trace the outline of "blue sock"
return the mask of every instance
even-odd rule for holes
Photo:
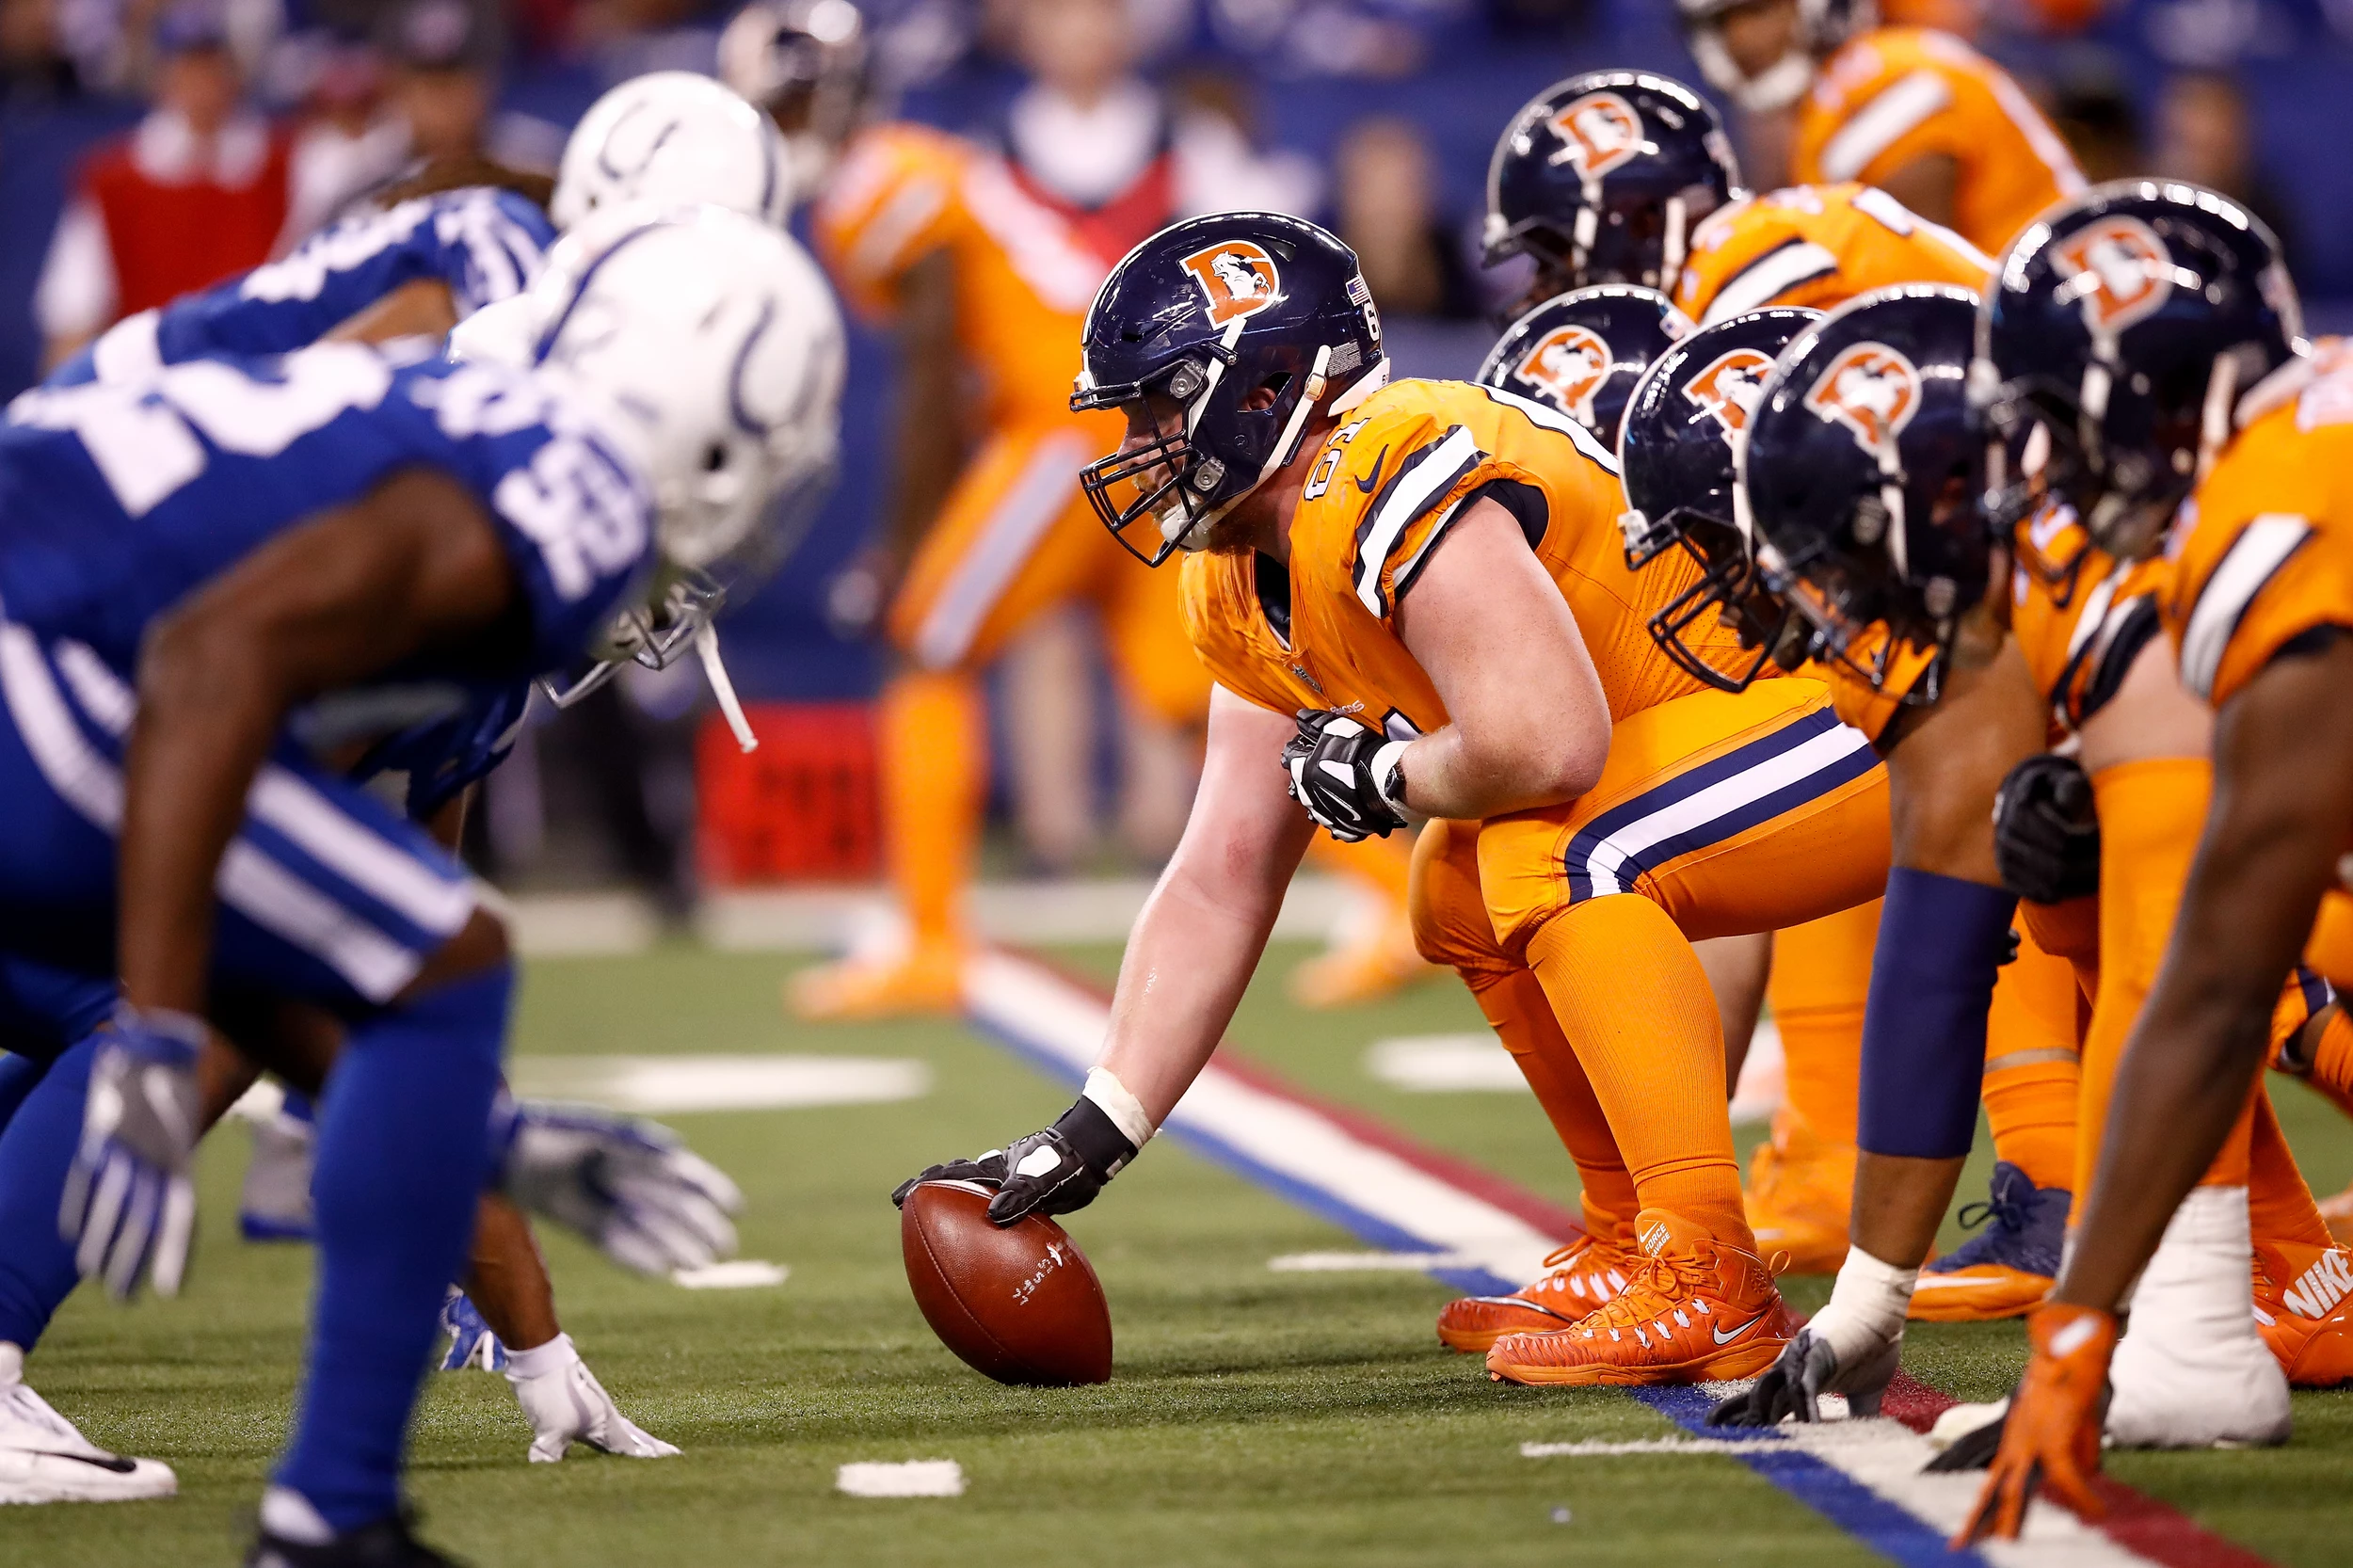
[[[488,1165],[488,1123],[514,976],[504,968],[435,989],[413,1004],[354,1026],[338,1061],[321,1112],[314,1191],[319,1261],[308,1363],[293,1442],[272,1479],[302,1495],[339,1533],[366,1526],[396,1512],[408,1424],[430,1359],[446,1288],[462,1272]]]
[[[88,1074],[97,1050],[95,1040],[86,1040],[48,1065],[0,1133],[0,1340],[32,1351],[56,1310],[79,1283],[72,1246],[60,1236],[58,1218],[66,1177],[81,1135]]]
[[[0,1128],[5,1128],[18,1108],[40,1082],[49,1067],[49,1059],[0,1051]]]

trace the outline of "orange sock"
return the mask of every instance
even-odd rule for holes
[[[1535,976],[1528,970],[1481,971],[1460,970],[1486,1018],[1514,1058],[1579,1172],[1583,1222],[1591,1233],[1630,1246],[1641,1203],[1605,1114]]]
[[[1318,831],[1310,840],[1308,857],[1326,870],[1353,880],[1368,884],[1400,908],[1406,903],[1416,836],[1409,832],[1393,833],[1388,838],[1369,838],[1352,844],[1334,840],[1329,834]]]
[[[2157,973],[2205,819],[2212,783],[2212,765],[2203,758],[2169,758],[2124,762],[2093,775],[2092,781],[2103,842],[2099,991],[2084,1046],[2075,1169],[2079,1202],[2097,1166],[2118,1059]],[[2251,1097],[2201,1185],[2247,1186],[2254,1117]]]
[[[985,750],[981,695],[974,678],[956,672],[904,671],[890,679],[878,707],[882,816],[888,873],[920,943],[955,940],[963,935],[962,895],[971,873],[982,808]]]
[[[2348,1114],[2353,1116],[2353,1020],[2342,1006],[2329,1013],[2317,1041],[2312,1047],[2309,1062],[2297,1066],[2287,1066],[2281,1058],[2297,1042],[2278,1040],[2276,1032],[2274,1065],[2300,1079]],[[2299,1033],[2303,1025],[2292,1019],[2275,1020],[2275,1032],[2284,1025],[2292,1025]]]
[[[2079,1087],[2078,1025],[2080,999],[2074,965],[2043,952],[2030,933],[2023,932],[2018,957],[1999,971],[1988,1017],[1988,1054],[1981,1096],[1998,1159],[2021,1168],[2037,1186],[2067,1189],[2074,1177],[2075,1130]]]
[[[1681,931],[1662,909],[1639,894],[1613,894],[1574,905],[1547,920],[1528,943],[1527,955],[1566,1038],[1573,1044],[1624,1157],[1642,1208],[1667,1209],[1729,1244],[1753,1251],[1726,1112],[1721,1020],[1704,971]]]
[[[2293,1156],[2267,1093],[2259,1083],[2251,1110],[2249,1182],[2250,1228],[2253,1239],[2260,1242],[2290,1242],[2327,1248],[2334,1241]]]
[[[1875,901],[1776,934],[1768,998],[1785,1053],[1787,1108],[1817,1139],[1850,1147],[1855,1143],[1864,1016],[1882,901]]]

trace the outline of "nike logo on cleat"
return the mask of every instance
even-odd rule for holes
[[[74,1453],[42,1450],[27,1450],[40,1456],[78,1462],[119,1475],[133,1474],[136,1469],[136,1461],[115,1456],[93,1456]]]
[[[1721,1346],[1736,1339],[1761,1321],[1764,1314],[1729,1332],[1720,1327],[1711,1328],[1715,1343]]]

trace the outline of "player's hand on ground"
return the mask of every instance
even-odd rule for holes
[[[196,1200],[190,1167],[200,1127],[200,1096],[195,1065],[207,1033],[203,1021],[186,1015],[125,1005],[100,1035],[88,1090],[83,1132],[65,1188],[59,1219],[63,1238],[74,1243],[77,1267],[83,1275],[102,1277],[110,1295],[127,1301],[147,1276],[160,1296],[175,1296],[183,1280],[193,1233]]]
[[[2000,1427],[1999,1447],[1992,1459],[1988,1480],[1970,1515],[1950,1544],[1956,1552],[1984,1539],[2017,1539],[2027,1506],[2040,1488],[2047,1488],[2050,1497],[2088,1520],[2103,1516],[2105,1508],[2090,1486],[2098,1471],[2109,1365],[2119,1334],[2114,1313],[2053,1302],[2038,1308],[2027,1320],[2032,1357]],[[1960,1444],[1929,1466],[1933,1469],[1961,1468]]]
[[[1384,837],[1407,824],[1402,806],[1401,757],[1408,742],[1393,741],[1350,716],[1326,711],[1302,709],[1297,714],[1299,732],[1285,747],[1281,761],[1289,778],[1289,794],[1301,803],[1312,819],[1341,841],[1353,842],[1374,836]]]
[[[737,1238],[730,1217],[742,1209],[742,1192],[723,1172],[686,1149],[676,1134],[658,1124],[583,1106],[503,1101],[497,1115],[496,1144],[502,1151],[501,1187],[519,1206],[574,1229],[624,1267],[650,1275],[706,1266],[734,1253]]]
[[[568,1336],[560,1336],[550,1344],[526,1352],[504,1373],[535,1432],[528,1457],[531,1463],[559,1463],[575,1442],[618,1457],[648,1459],[678,1456],[680,1448],[645,1432],[627,1417],[577,1352]]]
[[[914,1187],[934,1180],[968,1180],[998,1187],[986,1211],[993,1224],[1010,1225],[1032,1212],[1058,1216],[1088,1206],[1116,1172],[1133,1159],[1138,1148],[1094,1101],[1083,1096],[1052,1126],[973,1159],[932,1165],[893,1190],[892,1202],[901,1207]]]
[[[1819,1399],[1828,1393],[1844,1397],[1852,1415],[1866,1416],[1877,1415],[1886,1388],[1900,1364],[1901,1339],[1878,1340],[1840,1352],[1832,1340],[1808,1328],[1801,1331],[1749,1390],[1723,1400],[1708,1415],[1712,1426],[1769,1427],[1788,1418],[1809,1422],[1819,1419]]]
[[[2045,753],[2028,759],[2012,769],[1999,786],[1994,814],[1996,866],[2005,887],[2028,901],[2047,904],[2091,895],[2099,888],[2101,838],[2089,775],[2075,760]]]

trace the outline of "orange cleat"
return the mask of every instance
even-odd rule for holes
[[[1291,999],[1303,1007],[1322,1010],[1379,1001],[1440,972],[1417,951],[1406,911],[1401,907],[1386,914],[1362,936],[1337,941],[1321,953],[1300,964],[1289,978]]]
[[[2353,1249],[2258,1241],[2254,1248],[2253,1278],[2255,1320],[2258,1331],[2295,1387],[2334,1387],[2353,1381]]]
[[[951,941],[932,941],[886,958],[851,957],[795,974],[785,984],[786,1006],[795,1016],[812,1022],[870,1020],[902,1016],[951,1015],[962,1011],[964,999],[963,972],[969,952],[963,944]]]
[[[2353,1245],[2353,1186],[2345,1191],[2320,1201],[2317,1207],[2331,1234],[2340,1243]]]
[[[1952,1253],[1922,1268],[1906,1316],[1915,1321],[1989,1321],[2023,1316],[2041,1304],[2048,1294],[2059,1264],[2071,1193],[2057,1188],[2037,1188],[2021,1169],[2005,1161],[1996,1163],[1988,1202],[1964,1206],[1960,1216],[1962,1224],[1984,1224],[1984,1230]]]
[[[1687,1384],[1756,1376],[1773,1363],[1798,1327],[1762,1262],[1753,1254],[1724,1243],[1662,1209],[1641,1213],[1636,1228],[1644,1255],[1622,1295],[1570,1327],[1546,1333],[1512,1335],[1497,1341],[1486,1355],[1489,1373],[1497,1380],[1529,1384],[1577,1386]]]
[[[1857,1156],[1855,1147],[1824,1141],[1800,1116],[1785,1109],[1774,1117],[1771,1142],[1756,1150],[1742,1197],[1760,1256],[1787,1256],[1780,1272],[1802,1274],[1834,1274],[1844,1262],[1849,1245],[1849,1222]]]
[[[1485,1352],[1498,1340],[1512,1334],[1546,1332],[1569,1327],[1622,1293],[1643,1260],[1609,1240],[1588,1234],[1580,1236],[1546,1256],[1544,1263],[1552,1272],[1510,1295],[1464,1297],[1445,1304],[1437,1319],[1437,1335],[1442,1343],[1460,1352]]]

